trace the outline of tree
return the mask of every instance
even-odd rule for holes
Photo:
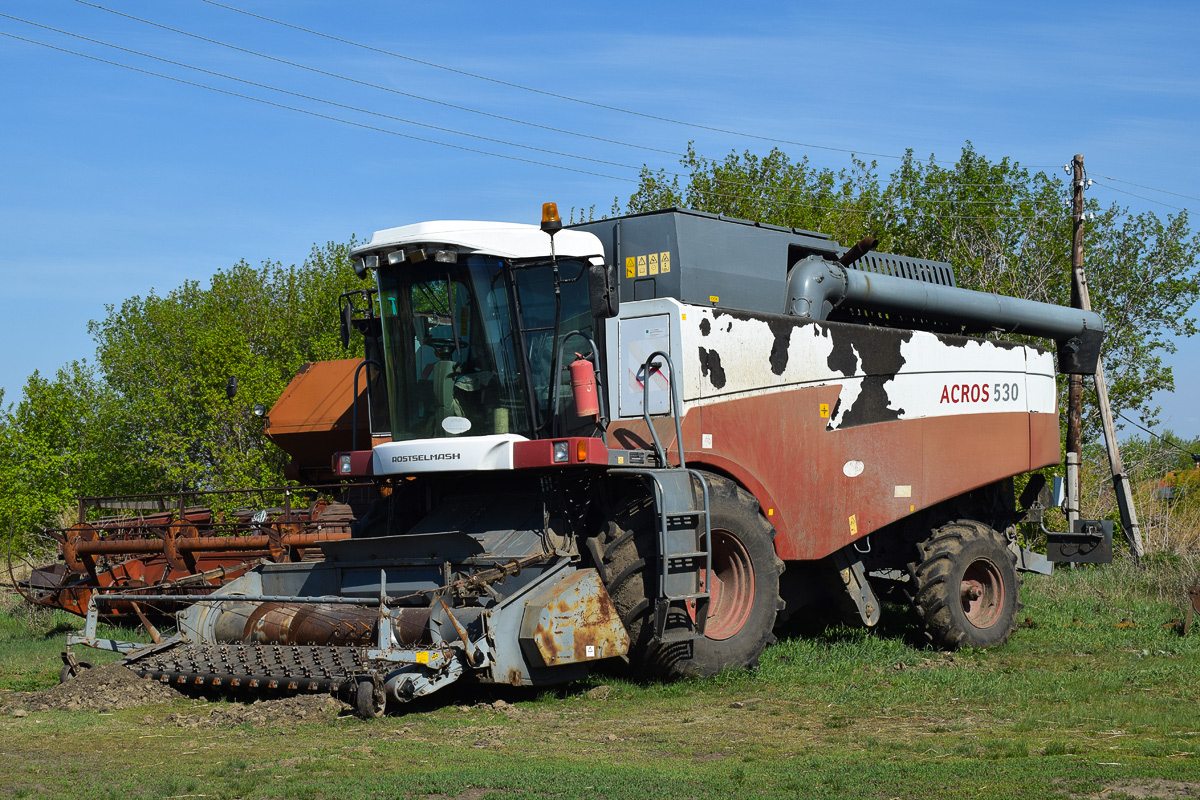
[[[317,247],[300,267],[268,263],[256,269],[243,262],[215,273],[207,287],[191,280],[161,296],[154,291],[107,308],[106,316],[88,326],[97,343],[96,362],[72,362],[49,380],[36,373],[30,377],[16,406],[0,407],[0,514],[21,532],[73,523],[76,497],[235,488],[282,484],[285,455],[262,434],[262,421],[251,412],[256,401],[271,405],[304,362],[342,357],[336,315],[338,294],[361,286],[349,265],[351,242]],[[231,400],[225,391],[230,377],[238,379],[238,393]]]
[[[0,412],[0,513],[23,535],[41,526],[58,527],[72,524],[76,496],[134,491],[145,477],[142,464],[133,457],[126,417],[118,397],[97,376],[95,367],[84,362],[73,362],[59,370],[52,381],[35,372],[26,383],[21,402]],[[30,542],[18,541],[18,546],[27,546]]]
[[[879,250],[953,263],[958,286],[1062,304],[1069,304],[1072,227],[1069,188],[1061,177],[1032,172],[1007,158],[992,162],[967,143],[953,166],[944,166],[933,158],[921,163],[909,151],[889,177],[880,178],[877,163],[855,159],[841,170],[813,167],[805,157],[796,162],[777,148],[762,156],[747,152],[715,160],[699,156],[691,145],[681,163],[688,174],[682,188],[678,175],[643,167],[640,182],[624,208],[630,213],[675,206],[826,233],[848,246],[866,235],[879,239]],[[1088,197],[1085,210],[1095,215],[1085,231],[1085,263],[1093,306],[1106,320],[1105,364],[1113,410],[1132,409],[1153,425],[1158,409],[1150,405],[1154,392],[1174,389],[1173,375],[1161,357],[1176,350],[1174,337],[1195,335],[1197,327],[1189,313],[1200,294],[1200,237],[1190,229],[1186,212],[1161,220],[1151,212],[1133,215],[1117,204],[1104,208]],[[1093,433],[1097,425],[1091,402],[1085,410],[1085,423]]]
[[[125,300],[120,307],[110,306],[105,320],[93,321],[88,328],[97,341],[97,356],[106,384],[122,399],[127,413],[138,422],[136,435],[140,455],[156,477],[156,490],[238,488],[281,483],[285,456],[263,436],[261,420],[251,413],[255,402],[271,405],[304,362],[341,357],[336,318],[336,296],[359,285],[348,263],[353,242],[317,248],[300,268],[267,263],[257,270],[242,262],[214,274],[207,289],[192,280],[163,296],[154,293]],[[226,395],[231,377],[238,381],[236,397]]]

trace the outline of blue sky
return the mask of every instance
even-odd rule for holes
[[[651,119],[518,89],[275,25],[199,0],[101,0],[97,5],[236,46],[393,89],[386,92],[308,72],[131,20],[74,0],[5,0],[1,13],[186,64],[415,122],[613,163],[603,164],[461,136],[247,86],[0,17],[1,31],[163,74],[422,138],[580,170],[573,172],[404,138],[189,86],[0,36],[0,275],[3,279],[0,376],[6,403],[18,400],[27,377],[93,354],[87,323],[127,297],[206,278],[239,260],[300,262],[314,245],[414,221],[443,218],[536,221],[543,201],[604,212],[632,191],[640,164],[673,169],[690,139],[705,156],[769,148],[772,143]],[[1200,195],[1200,168],[1194,155],[1200,112],[1200,7],[1192,3],[728,2],[565,4],[221,0],[229,5],[388,52],[578,99],[700,125],[864,153],[933,155],[952,160],[968,139],[988,158],[1012,157],[1027,165],[1058,165],[1083,152],[1090,172],[1182,194]],[[1200,435],[1195,339],[1174,355],[1177,392],[1160,398],[1162,425],[1186,436]],[[1099,180],[1091,196],[1164,215],[1200,201]],[[395,93],[402,92],[624,143],[604,143],[454,109]],[[821,166],[843,167],[846,153],[787,145],[785,151]],[[878,159],[885,175],[895,161]]]

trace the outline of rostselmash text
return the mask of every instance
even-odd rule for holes
[[[457,453],[438,453],[434,454],[421,454],[399,455],[392,457],[392,463],[403,463],[419,461],[429,461],[456,460],[461,458],[461,454]]]

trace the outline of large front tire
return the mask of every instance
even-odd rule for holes
[[[950,651],[963,647],[987,647],[1005,643],[1015,628],[1021,605],[1018,597],[1021,581],[1015,565],[1015,557],[1000,534],[984,524],[968,520],[961,520],[939,527],[919,548],[924,559],[912,570],[916,588],[914,608],[924,627],[926,637],[933,646]]]
[[[756,667],[760,654],[774,640],[772,629],[782,603],[779,597],[779,579],[783,566],[774,549],[775,528],[764,518],[754,497],[726,478],[707,475],[713,544],[712,573],[702,576],[711,597],[704,635],[688,643],[660,643],[653,636],[654,599],[657,594],[657,539],[653,506],[644,498],[624,505],[609,524],[606,536],[590,545],[608,590],[631,638],[629,661],[634,674],[658,677],[709,676],[728,668]]]

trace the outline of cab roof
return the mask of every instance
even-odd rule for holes
[[[461,250],[513,259],[548,257],[550,253],[550,237],[535,224],[448,220],[417,223],[375,232],[368,243],[353,250],[352,257],[373,251],[404,246],[451,246]],[[603,256],[603,247],[597,236],[589,232],[563,229],[554,236],[555,253],[561,257],[580,257]]]

